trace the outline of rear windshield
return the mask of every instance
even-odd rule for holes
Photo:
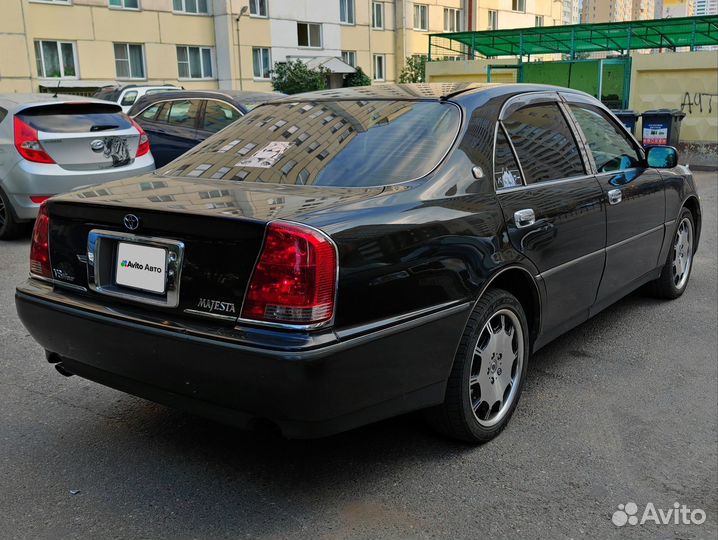
[[[92,103],[70,103],[35,107],[21,111],[17,116],[22,120],[38,131],[53,133],[72,133],[95,132],[130,128],[131,124],[127,116],[121,111],[117,105]]]
[[[196,148],[173,162],[161,172],[166,175],[257,182],[327,186],[360,187],[391,184],[418,178],[427,174],[438,164],[451,146],[460,126],[460,111],[454,104],[435,102],[362,100],[364,101],[304,102],[268,104],[254,110]]]

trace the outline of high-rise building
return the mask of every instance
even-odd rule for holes
[[[662,0],[662,10],[660,18],[672,18],[694,16],[694,0]]]
[[[718,0],[695,0],[694,11],[695,16],[703,15],[718,15]]]
[[[580,4],[579,0],[563,0],[562,24],[567,25],[578,24],[580,21]]]
[[[616,22],[620,22],[632,20],[647,20],[656,18],[656,13],[655,0],[583,0],[582,17],[582,22],[587,23]],[[669,2],[676,0],[663,0]]]

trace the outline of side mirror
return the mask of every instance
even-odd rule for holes
[[[678,153],[675,147],[668,146],[654,146],[647,148],[647,163],[649,167],[666,169],[675,167],[678,163]]]

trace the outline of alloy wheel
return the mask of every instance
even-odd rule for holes
[[[524,344],[523,331],[517,315],[509,309],[501,309],[491,316],[480,332],[474,351],[469,382],[469,392],[474,415],[479,424],[485,427],[491,427],[500,422],[510,409],[518,391],[524,358]]]
[[[674,241],[672,269],[673,282],[677,289],[682,289],[685,285],[689,277],[693,256],[693,228],[691,220],[684,216],[678,227]]]

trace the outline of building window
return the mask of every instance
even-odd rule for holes
[[[75,46],[73,42],[41,41],[35,41],[34,45],[37,64],[38,76],[42,78],[77,78]]]
[[[414,17],[413,26],[414,30],[423,31],[428,31],[428,5],[418,4],[414,4]]]
[[[488,13],[488,29],[490,30],[494,30],[498,29],[498,11],[494,10],[489,10]]]
[[[267,17],[267,0],[249,0],[249,11],[251,16],[258,17]]]
[[[109,0],[109,7],[122,9],[126,9],[139,10],[139,0]]]
[[[270,48],[252,48],[253,60],[253,74],[255,79],[270,79],[271,65]]]
[[[197,14],[209,14],[208,4],[208,0],[173,0],[173,11],[182,13]]]
[[[376,81],[385,81],[385,55],[375,54],[373,56],[374,64],[374,68],[373,79]]]
[[[384,29],[384,4],[381,2],[372,2],[372,28],[377,29]]]
[[[538,27],[543,27],[544,25],[544,16],[542,15],[536,15],[535,18],[535,26]]]
[[[458,32],[462,30],[462,10],[456,9],[444,8],[444,30],[448,32]]]
[[[341,56],[343,61],[349,65],[353,67],[356,67],[356,51],[342,51]]]
[[[207,47],[177,46],[176,50],[177,54],[178,72],[180,79],[209,79],[213,78],[212,60],[212,49]]]
[[[340,22],[346,24],[355,24],[355,0],[340,0]]]
[[[297,23],[298,45],[300,47],[304,47],[321,48],[321,24],[307,23]]]
[[[117,79],[146,79],[145,72],[144,62],[143,45],[137,44],[115,43],[114,48],[116,71]]]
[[[526,11],[525,0],[512,0],[512,9],[513,11],[524,12]]]

